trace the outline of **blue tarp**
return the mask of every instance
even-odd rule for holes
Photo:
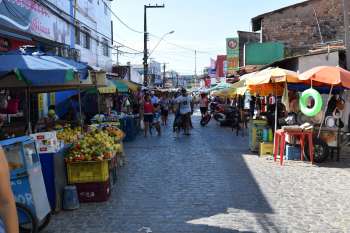
[[[22,78],[29,86],[44,86],[63,85],[67,82],[72,80],[74,72],[79,72],[81,78],[86,78],[88,74],[87,68],[89,67],[86,64],[80,63],[56,56],[40,55],[23,54],[23,53],[18,52],[16,53],[12,53],[0,55],[0,77],[14,72],[17,76],[18,80]]]
[[[311,88],[311,86],[310,85],[298,84],[288,84],[288,89],[290,90],[297,91],[301,92],[307,89]],[[324,94],[329,94],[331,86],[323,86],[321,87],[315,86],[312,87],[317,90],[319,93]],[[333,94],[339,93],[344,90],[346,90],[342,87],[334,87],[332,91]]]

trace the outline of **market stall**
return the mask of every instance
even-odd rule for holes
[[[254,133],[250,134],[256,139],[250,141],[261,141],[260,148],[260,154],[272,154],[274,144],[275,161],[279,150],[281,164],[284,157],[291,160],[308,159],[317,162],[322,162],[331,154],[335,153],[339,156],[340,151],[338,138],[343,132],[344,125],[340,120],[342,113],[346,107],[345,102],[342,96],[347,93],[344,89],[349,88],[350,72],[338,67],[317,67],[300,75],[294,72],[276,68],[271,68],[257,73],[255,78],[250,80],[246,83],[250,92],[260,96],[259,98],[268,95],[267,102],[271,110],[271,105],[274,106],[274,126],[273,128],[275,132],[274,143],[262,140],[261,133]],[[257,146],[250,146],[256,150]],[[326,124],[326,129],[322,126]],[[256,135],[260,135],[258,140]],[[329,104],[332,99],[333,103]],[[251,129],[257,128],[252,126]],[[269,115],[273,115],[271,111]]]
[[[67,183],[74,183],[74,175],[82,171],[89,171],[89,164],[102,160],[106,160],[108,165],[107,172],[108,184],[109,191],[116,179],[117,160],[122,157],[123,150],[121,141],[124,137],[122,131],[118,129],[119,124],[97,124],[88,126],[83,124],[82,113],[81,91],[92,87],[99,88],[104,82],[102,73],[94,74],[87,65],[59,57],[40,54],[14,53],[16,54],[0,55],[0,85],[2,89],[0,99],[8,99],[7,93],[18,93],[20,100],[16,108],[21,110],[21,114],[4,112],[8,119],[0,124],[1,129],[11,128],[13,117],[24,117],[23,124],[25,129],[14,134],[10,132],[5,134],[5,138],[28,134],[34,131],[30,136],[35,142],[35,149],[38,153],[41,166],[35,169],[42,172],[49,208],[54,211],[58,211],[62,208],[63,190]],[[68,120],[63,121],[56,119],[55,109],[50,109],[42,122],[44,127],[32,127],[34,121],[33,112],[37,111],[38,106],[34,104],[39,93],[48,93],[62,90],[76,90],[77,94],[69,100],[79,116],[79,124],[74,124]],[[101,137],[101,140],[94,140],[94,145],[86,144],[90,151],[81,151],[80,155],[72,154],[72,148],[80,143],[91,143],[92,137]],[[88,185],[82,188],[85,192],[79,192],[80,196],[84,193],[90,193],[96,190],[94,185]],[[65,160],[68,165],[71,176],[66,177]],[[16,60],[17,68],[15,70],[12,65]],[[77,167],[71,165],[80,162]],[[87,158],[80,159],[81,154]],[[38,205],[44,204],[38,200]],[[93,150],[100,147],[100,151]],[[33,180],[34,185],[39,185]],[[92,201],[96,200],[88,196]],[[50,121],[45,119],[50,117]],[[99,131],[102,133],[92,133]],[[104,180],[106,188],[106,180]]]
[[[131,82],[126,80],[122,80],[108,79],[108,83],[107,87],[102,87],[95,90],[100,96],[99,108],[103,110],[99,114],[94,116],[91,120],[94,123],[118,122],[120,128],[124,131],[126,135],[124,139],[126,141],[130,141],[134,140],[137,135],[139,131],[139,105],[138,92],[140,88],[135,84]]]

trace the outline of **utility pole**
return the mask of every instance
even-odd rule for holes
[[[350,15],[349,17],[350,9],[350,2],[347,0],[343,0],[343,4],[344,20],[345,39],[346,53],[346,60],[347,68],[349,71],[350,67],[350,27],[349,29],[350,23]]]
[[[150,8],[163,8],[165,7],[164,3],[163,5],[152,5],[148,4],[150,5],[144,5],[144,56],[143,60],[144,70],[144,85],[147,86],[148,84],[148,51],[147,44],[148,40],[147,23],[147,9]]]
[[[195,78],[194,83],[195,83],[197,79],[197,50],[195,50],[195,69],[194,80]]]
[[[166,64],[169,64],[167,63],[163,63],[163,88],[165,88],[166,78]]]

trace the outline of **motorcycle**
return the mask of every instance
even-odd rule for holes
[[[206,126],[210,121],[212,117],[218,122],[219,122],[220,126],[228,126],[232,127],[232,130],[237,128],[237,136],[240,129],[240,123],[239,125],[240,119],[240,114],[238,108],[231,106],[224,105],[216,103],[217,102],[212,102],[209,106],[209,112],[204,116],[203,117],[200,122],[201,126]]]

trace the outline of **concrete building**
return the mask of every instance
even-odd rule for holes
[[[81,61],[89,63],[91,65],[99,67],[107,71],[111,71],[112,67],[111,49],[112,43],[111,13],[110,8],[111,2],[104,0],[77,0],[73,4],[73,11],[74,16],[77,20],[74,34],[75,48],[81,51]]]
[[[111,13],[108,8],[110,7],[110,1],[102,0],[49,0],[45,1],[41,0],[28,0],[24,1],[2,0],[0,4],[0,52],[5,52],[17,49],[21,46],[26,45],[36,45],[46,52],[48,51],[56,54],[85,62],[92,66],[99,67],[109,72],[112,68],[111,49],[112,44],[111,37]]]
[[[289,6],[270,12],[257,16],[252,20],[253,31],[261,31],[261,42],[267,42],[271,41],[276,42],[282,42],[285,44],[286,52],[286,57],[305,53],[316,45],[331,42],[344,40],[344,33],[343,0],[310,0]]]

